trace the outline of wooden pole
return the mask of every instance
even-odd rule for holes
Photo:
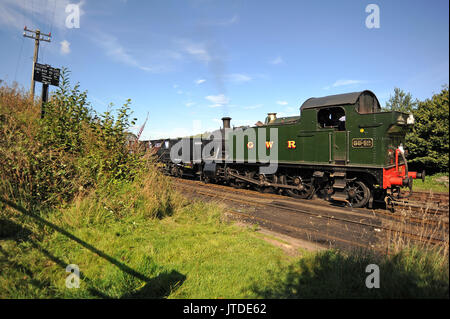
[[[41,113],[41,118],[44,118],[45,112],[45,103],[47,103],[48,99],[48,90],[49,84],[47,83],[43,83],[42,88],[42,96]]]
[[[33,63],[32,69],[31,80],[30,94],[32,98],[33,99],[34,99],[35,87],[34,72],[35,64],[37,63],[38,59],[39,45],[40,41],[52,42],[51,41],[51,33],[47,34],[45,34],[41,33],[39,29],[35,30],[32,30],[28,29],[25,25],[23,36],[26,37],[30,38],[35,40]],[[31,33],[31,35],[27,34],[27,32]]]
[[[34,48],[34,53],[32,70],[31,81],[30,93],[32,98],[34,98],[35,86],[34,76],[34,72],[35,64],[37,63],[38,59],[39,43],[40,31],[38,28],[36,31],[35,45]]]

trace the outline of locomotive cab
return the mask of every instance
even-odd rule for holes
[[[335,95],[318,98],[311,98],[305,101],[301,107],[301,121],[303,121],[301,136],[314,135],[310,140],[310,144],[321,145],[321,151],[315,151],[315,156],[311,158],[315,162],[332,165],[334,167],[328,170],[334,178],[334,182],[330,191],[333,195],[333,199],[349,201],[349,194],[361,193],[362,200],[355,199],[359,195],[355,195],[351,203],[355,206],[364,206],[373,195],[374,190],[378,189],[385,193],[388,189],[397,191],[402,187],[408,187],[412,190],[412,181],[416,178],[424,178],[424,172],[420,173],[408,171],[406,156],[403,146],[406,134],[414,122],[414,116],[399,112],[382,112],[378,99],[372,91],[366,91]],[[361,183],[352,187],[353,191],[349,192],[349,183],[353,180]]]

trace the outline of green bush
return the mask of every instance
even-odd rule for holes
[[[116,117],[111,110],[99,115],[92,109],[87,101],[87,93],[80,91],[79,83],[71,88],[67,69],[63,69],[61,83],[58,89],[46,104],[44,118],[40,119],[40,105],[31,100],[27,94],[17,89],[4,86],[0,88],[0,195],[27,208],[54,207],[70,201],[79,193],[99,185],[114,183],[124,180],[131,180],[145,165],[145,158],[130,150],[127,129],[136,123],[130,117],[130,99],[118,110]]]
[[[448,117],[449,113],[449,90],[448,85],[444,85],[441,91],[430,98],[423,101],[413,100],[412,95],[398,88],[394,88],[394,93],[384,107],[382,111],[399,111],[413,114],[416,121],[411,132],[406,135],[406,139],[405,146],[409,153],[408,160],[411,170],[422,171],[424,168],[428,174],[447,172],[449,171],[449,121]]]
[[[413,111],[414,116],[416,120],[413,130],[406,138],[406,146],[410,153],[409,157],[412,169],[425,169],[428,173],[449,172],[449,93],[448,86],[445,86],[440,93],[432,95],[432,98],[419,103],[418,108]]]

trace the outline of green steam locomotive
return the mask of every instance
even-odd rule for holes
[[[425,172],[409,172],[406,157],[407,152],[403,148],[406,133],[414,123],[413,115],[397,112],[382,112],[379,102],[373,91],[365,91],[307,99],[300,108],[300,116],[276,118],[276,113],[269,113],[264,123],[259,122],[253,127],[230,127],[230,117],[223,117],[223,127],[207,138],[195,138],[156,140],[149,141],[149,145],[157,154],[167,173],[176,176],[189,175],[196,176],[206,182],[225,183],[238,188],[251,187],[261,190],[269,190],[282,193],[299,198],[311,198],[315,195],[330,200],[344,202],[353,207],[372,206],[375,200],[383,202],[387,199],[400,196],[400,188],[407,187],[412,191],[413,179],[425,177]]]

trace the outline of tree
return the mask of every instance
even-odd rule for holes
[[[415,124],[412,131],[406,135],[406,147],[409,151],[409,161],[414,168],[425,169],[428,173],[443,172],[449,172],[449,166],[449,88],[446,84],[439,94],[434,94],[432,98],[418,103],[417,109],[413,109],[413,113],[415,120]]]
[[[398,88],[394,88],[394,96],[390,96],[390,98],[387,103],[386,101],[386,107],[382,109],[385,111],[398,111],[406,113],[412,113],[415,108],[417,107],[418,101],[417,99],[415,100],[414,101],[410,93],[406,93],[402,90]]]

